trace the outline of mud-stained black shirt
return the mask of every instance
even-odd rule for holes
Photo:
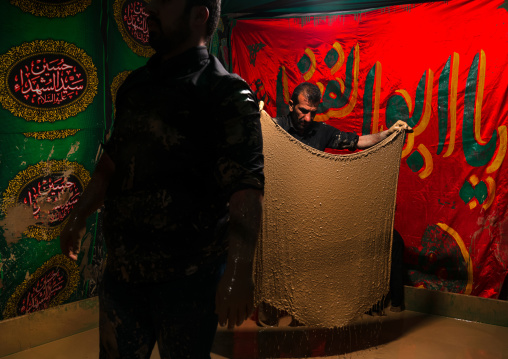
[[[156,55],[144,66],[130,74],[118,91],[114,127],[111,138],[105,146],[105,150],[115,164],[115,171],[108,188],[105,203],[104,231],[108,252],[107,270],[119,279],[137,282],[163,281],[194,273],[201,267],[212,265],[223,258],[228,246],[224,241],[228,220],[228,201],[233,192],[248,188],[264,189],[262,138],[257,100],[247,84],[239,76],[228,73],[214,56],[209,55],[205,47],[196,47],[183,54],[164,62]]]
[[[352,151],[357,149],[357,145],[359,137],[356,133],[341,131],[332,126],[319,122],[312,122],[306,129],[303,135],[300,135],[293,125],[289,115],[274,118],[274,122],[275,122],[295,138],[313,148],[323,151],[327,148],[336,149],[347,149]]]

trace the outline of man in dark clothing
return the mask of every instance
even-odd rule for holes
[[[352,150],[369,148],[386,138],[391,134],[401,129],[408,131],[412,129],[403,121],[399,121],[387,130],[378,133],[360,136],[355,133],[341,131],[332,126],[319,122],[314,122],[314,118],[321,100],[321,93],[318,87],[314,84],[305,82],[298,85],[295,89],[289,102],[289,114],[284,116],[279,117],[273,120],[295,138],[311,147],[323,151],[327,148],[336,149],[345,149]]]
[[[156,53],[146,65],[131,73],[118,91],[114,129],[88,186],[80,199],[60,237],[62,252],[76,261],[79,250],[79,241],[88,216],[104,204],[104,228],[108,257],[99,297],[100,307],[100,358],[149,358],[157,340],[161,358],[209,358],[217,323],[233,328],[248,318],[253,308],[252,262],[260,223],[264,183],[262,143],[258,104],[248,85],[240,77],[228,73],[214,57],[208,54],[204,45],[215,29],[220,11],[220,0],[154,0],[148,5],[150,42]]]

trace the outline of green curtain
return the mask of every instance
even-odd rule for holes
[[[88,183],[100,154],[101,144],[105,141],[112,128],[113,109],[112,102],[115,92],[130,71],[144,64],[151,53],[146,41],[147,36],[145,2],[132,0],[46,0],[42,1],[11,0],[0,2],[0,30],[3,34],[0,43],[0,230],[0,319],[5,319],[96,295],[98,280],[107,255],[102,236],[100,210],[89,218],[77,263],[61,255],[58,236],[66,222],[70,211]]]

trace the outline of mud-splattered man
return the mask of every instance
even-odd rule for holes
[[[231,328],[242,323],[251,314],[253,303],[252,260],[259,229],[264,184],[262,142],[257,101],[248,85],[238,76],[229,74],[214,57],[208,54],[204,45],[214,31],[219,15],[220,1],[180,0],[152,0],[148,6],[150,42],[156,53],[146,65],[131,73],[119,90],[117,96],[114,129],[90,183],[82,196],[61,236],[62,252],[75,259],[79,250],[80,229],[84,228],[86,217],[105,203],[104,228],[108,252],[108,258],[100,295],[100,320],[101,358],[148,358],[157,340],[161,357],[207,358],[209,354],[218,322]]]

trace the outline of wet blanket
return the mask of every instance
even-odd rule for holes
[[[320,327],[340,327],[348,324],[383,298],[388,292],[391,260],[390,256],[397,185],[401,153],[404,140],[404,133],[396,133],[368,150],[345,155],[330,154],[316,150],[298,141],[273,122],[267,112],[263,111],[261,118],[264,143],[266,186],[262,234],[258,244],[255,275],[256,285],[256,303],[265,302],[292,315],[303,324]]]

